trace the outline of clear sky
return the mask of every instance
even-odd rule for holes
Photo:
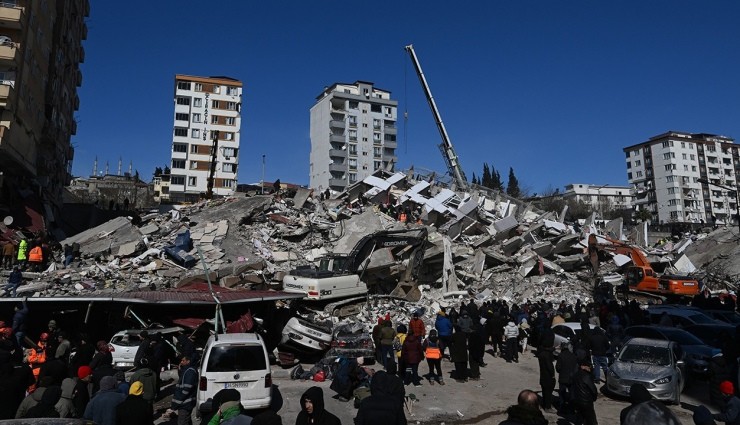
[[[257,182],[261,179],[262,155],[266,155],[265,180],[309,184],[309,110],[324,87],[337,82],[372,81],[399,102],[397,168],[419,167],[446,172],[438,146],[440,138],[415,72],[402,46],[413,43],[447,129],[468,178],[481,175],[484,162],[491,164],[506,179],[512,166],[521,186],[533,193],[574,183],[627,185],[624,148],[670,130],[711,133],[740,138],[740,2],[735,0],[507,1],[322,1],[171,0],[114,2],[93,0],[88,24],[78,132],[71,140],[76,149],[73,175],[89,176],[96,156],[102,171],[107,161],[113,174],[121,157],[126,171],[130,162],[148,182],[156,166],[168,166],[172,139],[174,74],[231,76],[244,82],[239,183]]]

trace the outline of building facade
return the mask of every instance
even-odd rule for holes
[[[738,184],[737,175],[740,171],[739,147],[732,138],[710,134],[670,131],[651,138],[644,142],[624,148],[628,179],[635,193],[635,207],[650,212],[654,223],[705,223],[728,224],[734,222],[738,206],[737,196]]]
[[[80,64],[86,59],[82,43],[87,37],[85,18],[89,16],[90,8],[88,0],[2,0],[0,7],[0,204],[18,202],[17,192],[31,193],[52,210],[61,208],[64,187],[71,179],[71,168],[75,152],[69,140],[78,131],[74,115],[79,108],[80,101],[77,92],[82,83]]]
[[[310,136],[311,140],[310,163],[310,188],[324,190],[328,188],[334,191],[342,191],[348,186],[367,177],[377,170],[382,169],[393,172],[397,159],[396,155],[397,141],[397,101],[391,99],[391,93],[374,87],[372,82],[357,81],[352,84],[337,83],[327,88],[316,98],[316,102],[310,112]]]
[[[236,191],[239,158],[241,118],[242,85],[240,81],[226,77],[201,77],[177,74],[175,78],[174,120],[169,183],[169,201],[191,201],[207,194],[211,180],[212,194],[216,196],[230,196]]]
[[[565,186],[565,191],[562,198],[567,201],[583,202],[596,212],[603,218],[605,212],[613,210],[625,210],[632,209],[633,200],[634,196],[630,186],[615,186],[607,184],[601,185],[579,184],[570,184]]]

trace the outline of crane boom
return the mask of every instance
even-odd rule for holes
[[[469,190],[469,185],[456,153],[445,128],[429,87],[427,83],[419,62],[412,45],[411,44],[404,47],[411,58],[428,102],[434,116],[442,141],[439,147],[442,153],[449,171],[453,178],[457,189],[464,191]]]

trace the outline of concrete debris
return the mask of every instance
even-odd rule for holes
[[[203,201],[161,213],[144,213],[138,227],[123,216],[64,240],[62,244],[79,243],[81,255],[65,268],[57,251],[57,265],[38,275],[24,273],[29,282],[18,289],[19,294],[48,297],[100,292],[124,292],[148,288],[156,290],[210,280],[214,285],[244,289],[282,289],[283,278],[295,268],[317,267],[321,259],[329,255],[351,254],[360,239],[380,231],[426,228],[428,236],[413,271],[409,269],[411,250],[378,246],[354,261],[362,265],[361,278],[372,295],[359,307],[343,322],[360,324],[368,331],[379,317],[389,312],[409,318],[414,311],[425,310],[423,318],[430,327],[438,307],[458,305],[461,300],[503,299],[514,303],[530,299],[591,301],[596,281],[587,254],[587,235],[597,233],[599,244],[610,238],[642,247],[655,263],[664,262],[678,271],[700,273],[704,283],[714,288],[736,290],[740,273],[740,253],[736,230],[724,228],[705,234],[687,234],[649,247],[647,226],[639,226],[625,235],[622,220],[613,220],[600,227],[592,216],[581,225],[564,223],[565,208],[560,213],[539,211],[505,195],[482,189],[460,194],[426,180],[415,181],[412,176],[401,173],[390,174],[381,170],[329,200],[305,188],[272,196],[235,197]],[[612,254],[603,259],[598,274],[603,282],[617,284],[623,281],[621,271],[632,259],[624,254]],[[331,310],[307,303],[301,317],[311,323],[341,324],[341,320]],[[387,296],[400,281],[415,287],[413,301]]]

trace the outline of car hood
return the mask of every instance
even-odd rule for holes
[[[686,354],[690,354],[696,357],[702,357],[708,359],[721,352],[721,350],[705,345],[683,345],[682,348]]]
[[[651,381],[662,378],[673,373],[671,366],[662,366],[650,364],[634,363],[615,361],[611,367],[612,370],[618,375],[620,379],[626,379],[644,381]]]

